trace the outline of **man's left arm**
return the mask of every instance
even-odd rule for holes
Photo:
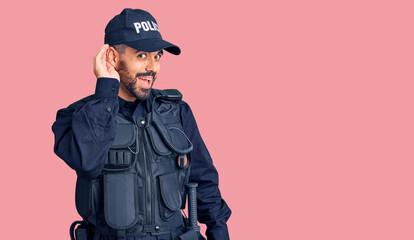
[[[218,187],[219,183],[217,171],[213,164],[212,159],[202,139],[192,112],[189,106],[185,102],[181,102],[181,115],[184,133],[187,135],[194,146],[193,150],[190,154],[191,159],[190,182],[194,182],[198,183],[197,193],[198,217],[199,222],[206,224],[207,228],[206,235],[209,240],[224,240],[229,239],[229,235],[227,225],[226,223],[231,214],[231,210],[222,198]]]

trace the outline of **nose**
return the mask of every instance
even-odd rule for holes
[[[149,58],[147,62],[145,70],[149,72],[155,72],[156,70],[156,64],[155,59]]]

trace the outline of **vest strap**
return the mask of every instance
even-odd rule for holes
[[[87,240],[87,231],[88,225],[86,221],[75,221],[71,224],[70,229],[70,234],[71,240]],[[74,228],[78,225],[79,225],[76,229]]]
[[[124,230],[117,230],[117,240],[126,240],[126,231]]]
[[[178,237],[179,240],[197,240],[199,239],[197,234],[195,230],[190,230],[186,232]]]

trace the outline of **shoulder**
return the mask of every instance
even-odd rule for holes
[[[94,94],[93,94],[91,95],[90,95],[79,100],[73,103],[68,106],[69,109],[75,110],[83,106],[88,102],[94,99]]]
[[[162,89],[164,90],[158,89],[153,89],[151,90],[152,96],[153,99],[156,95],[157,96],[163,99],[163,101],[175,102],[179,105],[181,117],[182,117],[186,118],[188,115],[192,115],[192,113],[191,109],[189,105],[186,101],[183,100],[184,97],[182,93],[177,89]]]
[[[187,112],[191,112],[191,109],[188,103],[182,100],[180,102],[179,100],[180,109],[183,111]]]
[[[189,105],[183,99],[183,94],[177,89],[162,89],[164,90],[156,89],[152,89],[152,91],[153,97],[157,96],[161,98],[165,101],[175,102],[179,104],[180,106],[180,108],[189,109],[190,109]]]

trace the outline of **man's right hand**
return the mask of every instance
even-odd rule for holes
[[[114,78],[118,79],[119,82],[120,78],[120,77],[118,73],[115,69],[107,60],[107,52],[109,48],[109,44],[105,44],[98,50],[94,56],[94,72],[96,77],[98,78],[105,77],[110,78]]]

